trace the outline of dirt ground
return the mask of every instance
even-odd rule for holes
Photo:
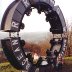
[[[72,72],[72,60],[66,60],[64,61],[64,64],[62,68],[63,69],[57,72]],[[56,72],[56,71],[53,70],[52,71],[48,71],[48,72]],[[51,70],[51,69],[50,69]]]
[[[62,68],[63,69],[59,71],[58,72],[72,72],[72,60],[66,60],[65,59],[64,64]],[[56,70],[52,69],[52,67],[51,68],[50,66],[44,69],[48,69],[44,72],[56,72],[58,71],[55,71]],[[39,72],[38,70],[37,72]],[[43,72],[43,71],[42,70],[42,72]]]
[[[65,60],[65,62],[63,66],[63,68],[61,72],[72,72],[72,60]]]

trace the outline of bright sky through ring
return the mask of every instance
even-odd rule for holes
[[[24,32],[49,32],[50,26],[49,22],[46,22],[45,18],[46,19],[45,13],[43,12],[40,14],[37,13],[37,9],[33,9],[30,16],[27,16],[25,15],[22,22],[26,25],[25,26]]]
[[[55,5],[59,5],[59,6],[61,9],[63,13],[65,20],[68,20],[68,22],[71,22],[72,18],[71,20],[72,16],[72,8],[71,10],[72,4],[72,0],[55,0]],[[10,3],[14,1],[15,0],[0,0],[0,24],[1,26],[1,21],[4,13],[6,9],[9,5]],[[42,32],[43,30],[45,31],[49,30],[44,27],[43,29]],[[47,24],[46,25],[47,28],[48,26],[50,29],[49,25],[49,23],[47,27]],[[37,31],[38,31],[40,27],[38,29],[36,26]],[[36,17],[35,21],[37,19]],[[37,26],[39,25],[34,25]],[[26,30],[29,31],[31,30]],[[41,26],[40,24],[39,26]],[[44,26],[43,24],[42,26]],[[29,25],[28,24],[28,26],[29,26]],[[35,28],[34,27],[34,29],[35,29]],[[44,30],[44,29],[45,29],[46,30]],[[32,31],[33,31],[33,30],[32,29]]]

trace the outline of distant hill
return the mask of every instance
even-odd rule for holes
[[[31,32],[33,33],[26,33],[20,34],[21,38],[21,39],[25,40],[24,51],[29,51],[33,53],[36,53],[43,56],[46,54],[46,50],[50,48],[51,47],[50,43],[49,43],[52,37],[52,34],[47,32],[38,32],[40,33],[36,32]]]
[[[38,42],[43,41],[47,39],[51,39],[52,38],[52,34],[48,32],[32,32],[30,33],[21,33],[20,35],[21,39],[22,39],[28,42]]]

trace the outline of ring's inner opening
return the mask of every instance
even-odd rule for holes
[[[46,17],[44,12],[43,12],[40,14],[37,13],[37,9],[32,9],[31,15],[30,16],[24,15],[23,21],[22,21],[25,25],[25,26],[24,30],[21,31],[22,35],[21,38],[25,40],[25,44],[24,49],[27,51],[32,53],[33,56],[35,54],[36,56],[36,54],[40,56],[46,56],[46,50],[50,48],[51,46],[49,42],[52,37],[52,35],[50,31],[48,30],[50,30],[50,26],[49,22],[47,22],[45,21]]]

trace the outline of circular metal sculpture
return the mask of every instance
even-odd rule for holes
[[[43,71],[42,68],[46,67],[45,66],[47,67],[49,63],[48,62],[48,56],[45,56],[44,60],[40,55],[39,59],[36,64],[33,63],[33,59],[31,53],[26,53],[23,48],[23,44],[25,44],[25,41],[21,40],[19,36],[19,33],[18,33],[20,30],[21,29],[25,28],[24,27],[24,23],[23,25],[22,20],[25,14],[28,16],[29,16],[33,8],[36,8],[37,9],[39,14],[41,14],[41,12],[44,12],[46,16],[46,21],[49,21],[50,25],[51,25],[50,32],[52,32],[53,36],[55,36],[50,42],[51,44],[51,49],[50,49],[53,53],[56,47],[57,48],[58,46],[58,53],[56,57],[56,60],[60,53],[61,54],[63,55],[65,51],[66,45],[66,37],[64,35],[66,32],[66,26],[64,18],[60,8],[58,7],[60,6],[54,6],[55,1],[53,0],[15,0],[7,9],[3,17],[1,25],[1,30],[6,31],[4,32],[9,32],[9,36],[10,36],[8,39],[5,39],[1,41],[2,43],[3,48],[4,52],[7,57],[7,58],[14,67],[21,70],[27,70],[29,72],[35,72],[36,68],[39,68],[39,72],[45,72],[47,71]],[[11,34],[13,32],[17,32],[17,37],[11,37]],[[57,35],[60,34],[60,38],[57,38],[55,35]],[[43,65],[42,63],[44,62],[47,63]]]

